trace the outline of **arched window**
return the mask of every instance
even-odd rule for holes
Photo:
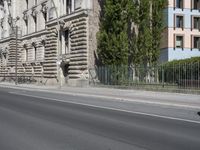
[[[38,14],[37,10],[33,9],[32,10],[32,14],[31,14],[33,18],[34,24],[34,30],[36,33],[37,29],[37,14]]]
[[[25,52],[25,61],[28,62],[28,49],[26,47]]]
[[[34,60],[37,61],[37,47],[34,47]]]
[[[37,60],[37,48],[36,43],[33,42],[32,44],[33,48],[33,54],[32,52],[33,56],[34,57],[32,57],[34,62],[35,61]]]
[[[41,9],[45,22],[47,21],[47,7],[44,3],[42,6],[42,11]]]
[[[28,49],[26,44],[24,44],[23,47],[24,59],[22,59],[26,62],[28,62]]]
[[[26,12],[25,11],[23,15],[24,25],[25,23],[24,30],[24,35],[28,34],[28,16]]]
[[[43,62],[44,61],[45,51],[45,40],[43,40],[41,41],[41,45],[42,47],[40,49],[40,62]]]
[[[3,48],[2,55],[2,59],[3,65],[7,65],[8,53],[8,49],[6,47],[4,50]]]
[[[62,53],[62,54],[66,55],[64,54],[69,54],[70,52],[70,33],[69,29],[65,29],[67,30],[62,31],[61,41]]]

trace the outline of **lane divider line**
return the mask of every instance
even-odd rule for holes
[[[195,109],[200,110],[200,106],[189,105],[185,104],[184,106],[184,104],[180,104],[170,103],[154,101],[140,100],[133,99],[127,98],[118,98],[111,96],[107,96],[91,94],[79,93],[69,92],[55,91],[57,92],[51,91],[46,90],[40,89],[41,90],[35,89],[35,91],[42,92],[53,93],[69,95],[73,96],[77,96],[90,97],[97,98],[108,99],[122,101],[132,102],[144,104],[158,105],[162,106],[166,106],[170,107],[169,106],[182,108],[191,109]],[[29,91],[33,91],[29,89],[19,88],[22,89]]]
[[[81,105],[83,106],[96,108],[100,109],[104,109],[108,110],[117,111],[128,113],[139,115],[141,115],[146,116],[159,118],[171,120],[187,122],[191,123],[200,124],[200,121],[196,121],[192,120],[184,119],[173,117],[166,116],[153,114],[143,113],[144,112],[131,111],[120,109],[108,107],[102,106],[98,106],[90,104],[86,104],[77,102],[74,102],[63,100],[52,98],[37,96],[26,94],[24,94],[16,92],[8,92],[11,94],[23,96],[30,97],[38,99],[42,99],[52,101],[54,101],[66,103],[77,105]]]

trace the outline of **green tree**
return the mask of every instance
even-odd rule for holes
[[[138,31],[138,38],[137,42],[138,50],[138,59],[139,64],[147,64],[148,61],[149,63],[149,58],[152,46],[152,40],[151,23],[151,10],[150,5],[151,7],[151,1],[149,0],[140,0],[139,11]]]
[[[103,11],[104,13],[101,19],[100,30],[100,31],[97,36],[98,42],[98,53],[103,64],[110,65],[116,65],[127,64],[129,45],[127,30],[128,30],[127,14],[126,9],[128,8],[127,5],[127,0],[106,0]]]
[[[98,44],[98,53],[101,60],[103,64],[107,65],[138,64],[145,64],[143,65],[151,64],[157,62],[159,56],[161,35],[163,30],[163,9],[165,6],[166,0],[106,0],[103,10],[103,14],[101,20],[100,26],[100,30],[97,36]]]
[[[163,25],[165,25],[164,14],[163,10],[165,7],[167,3],[167,1],[165,0],[152,0],[152,38],[153,36],[152,41],[152,54],[151,61],[152,63],[156,63],[159,58],[160,52],[160,45],[162,37],[162,34],[165,26]]]

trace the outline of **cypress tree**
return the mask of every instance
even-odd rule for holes
[[[165,0],[152,0],[152,38],[153,36],[152,41],[152,55],[151,62],[154,64],[156,64],[159,58],[160,52],[160,45],[162,37],[162,33],[164,29],[165,25],[164,18],[164,14],[163,10],[165,7],[167,3],[167,1]]]
[[[163,9],[166,3],[166,0],[106,0],[103,10],[103,14],[101,20],[100,26],[100,30],[97,36],[98,44],[97,50],[100,58],[103,64],[107,65],[136,64],[144,64],[144,65],[156,63],[159,57],[161,36],[163,29]]]
[[[101,19],[100,27],[100,31],[97,36],[98,43],[98,47],[97,50],[101,60],[103,64],[110,65],[116,65],[127,64],[128,54],[128,37],[127,32],[128,24],[126,18],[126,12],[124,11],[126,7],[127,3],[123,0],[106,0],[104,7],[103,13],[104,13]]]
[[[152,45],[151,25],[151,10],[150,5],[151,7],[151,1],[149,0],[140,0],[139,10],[139,14],[138,31],[139,29],[138,36],[138,41],[137,39],[138,45],[138,49],[139,63],[141,64],[145,64],[145,65],[149,62]]]

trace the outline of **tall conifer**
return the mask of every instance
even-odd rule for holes
[[[156,63],[159,57],[160,46],[161,36],[163,29],[163,10],[166,4],[166,0],[106,0],[105,3],[100,25],[100,31],[97,36],[98,42],[98,53],[101,60],[103,64],[107,65],[136,64],[142,64],[146,65],[149,64]]]
[[[98,40],[98,53],[103,64],[110,65],[116,64],[115,65],[127,64],[128,54],[128,37],[127,32],[128,24],[126,18],[126,11],[125,13],[126,4],[125,0],[106,0],[103,12],[104,12],[102,19],[101,17],[100,31],[97,36]]]

